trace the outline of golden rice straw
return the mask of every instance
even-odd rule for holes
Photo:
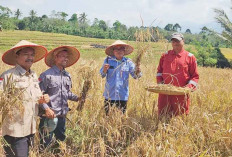
[[[137,46],[137,50],[136,55],[135,62],[136,68],[138,65],[139,67],[143,56],[150,47],[149,43],[151,38],[151,35],[149,29],[143,30],[145,29],[139,29],[141,30],[137,30],[135,34]]]
[[[12,76],[11,74],[7,80],[5,90],[0,92],[0,114],[2,117],[1,116],[0,126],[1,128],[2,123],[5,119],[7,117],[11,119],[13,118],[13,115],[15,111],[20,112],[20,113],[22,116],[24,112],[24,108],[22,100],[24,89],[21,90],[16,88],[14,82],[12,82]]]
[[[93,83],[94,77],[95,72],[94,74],[94,72],[95,68],[92,63],[93,63],[93,60],[90,64],[90,66],[83,66],[79,72],[80,76],[81,76],[81,80],[84,80],[81,83],[81,85],[82,89],[80,98],[79,103],[76,109],[76,110],[81,111],[82,111],[86,99],[89,91],[93,86],[94,82]]]
[[[151,53],[152,49],[152,42],[156,42],[160,40],[161,38],[161,36],[157,28],[155,28],[155,32],[153,28],[145,28],[147,29],[142,28],[139,30],[137,30],[135,34],[137,46],[137,50],[135,59],[135,63],[136,67],[139,66],[140,66],[142,58],[146,53]]]

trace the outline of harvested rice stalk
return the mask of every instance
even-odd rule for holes
[[[154,38],[155,34],[153,30],[154,29],[147,28],[145,29],[141,29],[137,31],[136,31],[135,35],[137,47],[137,50],[135,54],[136,55],[135,59],[135,63],[136,67],[139,67],[141,63],[142,59],[144,56],[144,55],[148,54],[148,55],[152,53],[152,43],[150,42],[155,41],[156,41],[155,36]],[[138,73],[137,71],[136,74]]]
[[[185,95],[190,93],[191,91],[191,89],[186,87],[186,88],[181,87],[177,87],[170,84],[159,84],[157,85],[149,86],[145,88],[147,90],[151,92],[162,94],[171,95]]]
[[[135,36],[136,37],[137,49],[136,55],[135,62],[136,67],[140,66],[140,65],[142,58],[146,52],[147,52],[150,47],[149,41],[150,43],[151,39],[151,35],[149,29],[145,30],[141,29],[141,30],[136,31]]]
[[[81,75],[81,80],[84,80],[81,82],[82,92],[81,90],[81,95],[79,101],[79,103],[77,107],[77,110],[80,111],[83,109],[86,98],[87,98],[88,92],[93,86],[94,82],[93,79],[94,81],[94,76],[96,67],[93,66],[93,62],[91,62],[90,66],[83,66],[79,72],[80,77]]]
[[[13,115],[14,117],[15,113],[19,113],[22,117],[23,116],[24,110],[24,108],[22,100],[24,90],[16,88],[14,82],[12,82],[12,76],[11,76],[7,79],[6,84],[4,89],[5,90],[0,92],[0,114],[2,117],[1,116],[0,126],[1,128],[2,123],[5,119],[6,117],[11,119],[12,121],[13,119]]]
[[[81,96],[78,107],[77,108],[78,111],[81,111],[83,108],[86,98],[87,94],[91,87],[92,82],[89,80],[85,80],[83,86],[81,94]]]
[[[147,29],[142,28],[136,31],[135,35],[137,46],[137,50],[135,59],[135,63],[136,67],[140,66],[142,58],[145,54],[151,54],[152,52],[152,42],[159,42],[157,41],[164,43],[165,51],[168,47],[167,44],[167,40],[165,39],[164,41],[164,37],[159,33],[159,31],[157,27],[155,28],[145,28]]]

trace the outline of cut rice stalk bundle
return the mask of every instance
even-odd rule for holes
[[[186,88],[181,87],[177,87],[169,84],[157,84],[159,85],[148,86],[145,88],[147,91],[161,94],[170,95],[184,95],[189,94],[191,93],[191,89],[186,87]]]
[[[79,103],[77,107],[77,110],[80,111],[83,109],[85,101],[87,97],[89,90],[93,88],[94,86],[94,76],[96,67],[95,67],[93,62],[91,62],[90,66],[84,66],[80,69],[79,74],[81,76],[81,80],[84,80],[82,81],[80,86],[82,87],[81,95],[79,101]]]
[[[141,29],[141,30],[136,31],[135,36],[136,37],[137,49],[135,60],[135,63],[136,67],[140,66],[140,65],[142,58],[147,51],[149,51],[151,48],[150,41],[151,43],[151,35],[149,29],[145,30]]]

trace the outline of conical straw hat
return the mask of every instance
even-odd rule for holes
[[[68,58],[69,60],[66,67],[72,66],[74,64],[78,61],[80,57],[80,53],[75,47],[69,46],[60,46],[50,51],[45,57],[45,62],[47,66],[52,67],[54,64],[55,66],[54,56],[59,52],[65,50],[69,53],[69,58]]]
[[[124,46],[125,48],[125,55],[127,55],[133,52],[134,48],[133,50],[133,47],[127,44],[120,40],[118,40],[113,43],[113,44],[106,48],[105,53],[110,56],[111,56],[115,55],[113,54],[113,50],[115,46]]]
[[[4,53],[2,57],[2,61],[7,64],[10,65],[15,65],[16,63],[16,52],[17,52],[22,49],[25,48],[29,47],[30,48],[34,49],[35,52],[34,63],[42,59],[47,53],[47,49],[44,47],[40,45],[35,44],[25,40],[22,40],[14,46],[9,50]]]

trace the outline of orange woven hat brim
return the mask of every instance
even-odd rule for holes
[[[38,45],[25,40],[23,40],[21,41],[14,46],[9,50],[4,53],[2,57],[2,61],[7,64],[10,65],[15,65],[16,63],[16,52],[24,48],[28,48],[27,47],[34,49],[35,52],[34,63],[39,61],[39,60],[43,59],[45,55],[46,55],[48,51],[47,50],[44,46]]]
[[[114,47],[118,46],[122,46],[125,47],[125,55],[128,55],[133,52],[134,48],[131,46],[127,44],[120,40],[118,40],[113,43],[113,44],[106,48],[105,53],[110,56],[111,56],[115,55],[113,53]]]
[[[55,65],[54,57],[56,53],[61,52],[59,51],[65,50],[70,54],[68,60],[69,58],[69,60],[66,67],[69,67],[76,63],[79,59],[80,58],[80,54],[79,50],[74,47],[70,46],[60,46],[50,51],[45,57],[45,64],[50,67],[53,67],[51,66]]]

